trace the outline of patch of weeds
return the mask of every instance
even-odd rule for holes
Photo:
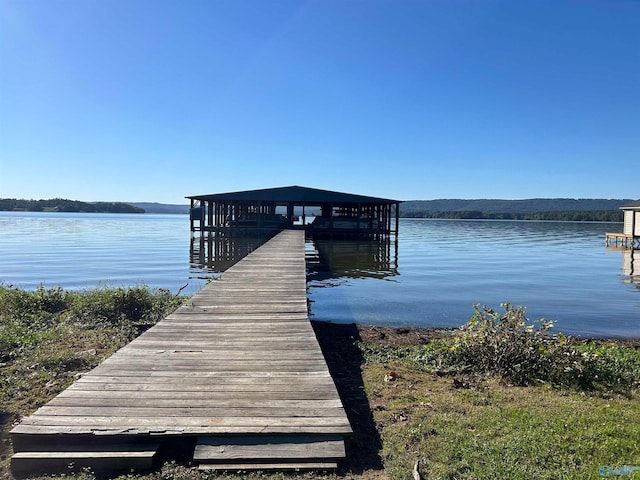
[[[358,342],[356,343],[364,358],[367,363],[373,363],[384,364],[396,361],[411,361],[415,355],[415,347],[400,347],[388,345]]]
[[[564,363],[560,364],[562,370],[558,372],[557,383],[578,387],[585,390],[613,391],[619,393],[628,392],[630,389],[640,387],[640,349],[622,346],[613,343],[591,342],[585,342],[575,343],[564,357]]]
[[[42,371],[61,371],[63,372],[72,370],[75,371],[79,371],[86,370],[93,367],[94,362],[93,362],[90,354],[84,354],[81,352],[72,352],[63,350],[62,351],[43,356],[42,360],[38,365]]]
[[[423,345],[398,346],[374,343],[356,342],[356,345],[360,351],[366,363],[383,365],[391,363],[398,362],[417,368],[438,372],[442,374],[453,373],[458,373],[460,369],[454,364],[450,354],[450,345],[446,339],[437,339]]]
[[[152,290],[146,287],[114,288],[100,287],[92,290],[81,292],[75,292],[70,296],[69,307],[69,315],[86,324],[90,325],[97,322],[104,322],[117,323],[124,319],[134,322],[141,322],[152,324],[157,322],[181,304],[184,298],[175,295],[166,289],[160,289]]]
[[[12,424],[45,403],[69,385],[77,375],[94,367],[109,355],[128,343],[140,333],[176,308],[184,299],[164,289],[155,290],[142,287],[112,289],[101,287],[87,291],[65,291],[60,288],[47,289],[42,286],[33,291],[26,291],[0,283],[0,404],[2,408],[2,435],[4,439]],[[11,447],[10,441],[3,441],[0,445],[0,478],[7,478]],[[87,472],[81,472],[72,478],[89,478]]]
[[[8,314],[20,312],[40,312],[57,313],[65,308],[65,292],[59,287],[48,289],[41,285],[35,291],[28,291],[16,288],[11,285],[7,285],[0,283],[0,314]]]

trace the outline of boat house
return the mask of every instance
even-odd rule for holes
[[[615,244],[615,246],[620,246],[628,248],[640,248],[640,200],[621,206],[620,208],[624,213],[623,221],[624,221],[622,233],[606,233],[607,244]]]
[[[379,238],[398,233],[399,225],[399,207],[400,201],[382,198],[344,193],[298,186],[273,188],[185,197],[190,199],[190,227],[192,234],[196,232],[207,232],[219,235],[236,235],[266,234],[289,228],[304,229],[318,235],[363,238]]]

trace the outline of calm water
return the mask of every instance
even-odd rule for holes
[[[310,268],[309,297],[312,301],[312,319],[384,325],[459,326],[471,316],[473,303],[483,303],[495,307],[504,302],[527,306],[530,318],[557,319],[556,330],[575,335],[640,337],[640,260],[633,261],[632,253],[604,247],[604,232],[621,230],[622,225],[552,222],[416,220],[402,219],[398,242],[350,242],[342,241],[307,243]],[[180,215],[128,215],[0,212],[0,281],[24,288],[35,288],[42,283],[49,287],[60,285],[66,288],[92,288],[101,283],[111,286],[147,285],[176,291],[185,285],[184,293],[193,293],[203,286],[208,276],[227,267],[257,246],[256,242],[191,242],[187,217]]]

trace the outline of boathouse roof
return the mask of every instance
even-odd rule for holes
[[[638,200],[622,206],[621,205],[620,209],[640,209],[640,200]]]
[[[294,203],[298,205],[317,205],[326,203],[343,204],[396,204],[400,201],[389,199],[352,194],[306,187],[298,186],[287,186],[282,187],[223,193],[185,197],[196,200],[215,201],[249,201],[272,202],[281,202]]]

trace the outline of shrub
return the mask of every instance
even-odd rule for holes
[[[455,365],[461,366],[473,372],[480,373],[492,372],[502,376],[514,383],[524,385],[548,378],[553,365],[554,358],[566,343],[563,336],[554,336],[550,334],[553,322],[542,319],[532,323],[525,315],[525,308],[507,303],[502,305],[504,312],[500,313],[486,306],[474,305],[474,314],[470,321],[459,329],[454,335],[449,349],[451,360]]]
[[[58,286],[58,287],[47,289],[41,284],[36,291],[30,293],[31,300],[34,307],[39,311],[51,313],[57,313],[64,310],[67,306],[67,300],[64,292],[62,288]]]
[[[532,322],[525,315],[525,308],[507,303],[502,305],[505,312],[498,312],[485,306],[474,306],[474,314],[470,321],[459,329],[448,342],[449,348],[438,356],[439,363],[481,374],[496,374],[517,385],[526,385],[543,382],[586,390],[599,390],[625,392],[640,385],[640,350],[593,342],[579,342],[561,334],[551,335],[553,322],[542,319]]]
[[[149,290],[144,288],[134,287],[136,288],[123,289],[121,288],[115,291],[114,299],[114,309],[119,316],[123,316],[134,321],[139,321],[153,306],[153,302]]]
[[[183,299],[172,294],[168,289],[151,289],[144,287],[118,288],[114,289],[105,287],[78,293],[73,293],[69,308],[69,315],[88,325],[96,325],[102,322],[118,323],[125,319],[135,322],[155,323],[176,308]]]

